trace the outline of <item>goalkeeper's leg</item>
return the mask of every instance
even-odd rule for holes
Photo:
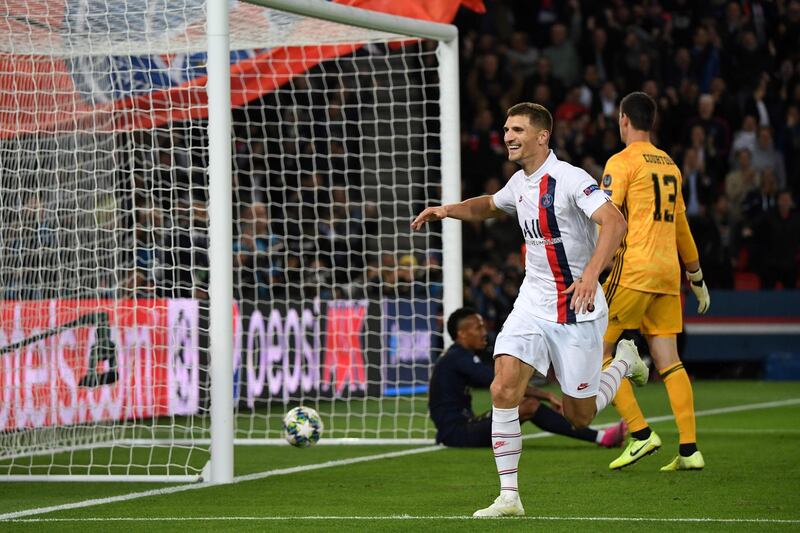
[[[679,433],[679,455],[670,463],[661,469],[663,471],[703,469],[704,465],[702,454],[698,451],[696,443],[696,428],[692,385],[677,352],[676,335],[657,336],[648,334],[647,339],[653,359],[665,385]]]
[[[622,380],[612,403],[629,428],[630,438],[622,454],[609,464],[610,468],[616,470],[633,464],[645,457],[657,451],[661,445],[660,437],[650,429],[638,404],[630,380]],[[622,330],[615,332],[609,328],[604,340],[604,367],[611,364],[613,348]],[[609,342],[609,338],[614,340]]]

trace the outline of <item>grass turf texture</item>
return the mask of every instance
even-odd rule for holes
[[[545,529],[549,531],[614,530],[800,531],[800,405],[779,407],[698,417],[699,444],[708,464],[704,472],[661,473],[657,470],[677,452],[677,432],[671,420],[652,424],[665,441],[661,452],[622,472],[610,472],[606,465],[620,450],[603,450],[586,443],[560,437],[526,440],[520,466],[520,489],[529,519],[482,521],[467,519],[475,509],[488,505],[497,494],[498,482],[490,451],[450,449],[272,477],[240,483],[38,515],[30,519],[72,519],[66,522],[28,522],[0,523],[0,529],[82,531],[172,530],[303,531],[362,530],[399,531],[418,530],[465,531]],[[75,483],[0,483],[0,514],[164,487],[159,484]],[[286,447],[236,447],[236,475],[409,449],[401,446],[320,446],[303,450]],[[695,401],[697,411],[740,405],[800,398],[800,383],[722,382],[695,382]],[[652,384],[636,392],[647,417],[671,414],[662,384]],[[794,523],[599,521],[592,517],[654,518],[661,520],[694,518],[794,520]],[[123,518],[182,518],[190,521],[88,521],[84,519]],[[401,515],[416,517],[466,517],[462,519],[373,519]],[[598,422],[612,422],[616,413],[610,408],[599,417]],[[488,396],[476,395],[476,408],[489,408]],[[364,519],[303,519],[310,516],[333,517],[368,517]],[[527,435],[540,431],[534,425],[522,425]],[[225,520],[221,517],[262,517],[255,520]],[[287,517],[283,520],[263,520],[267,517]]]

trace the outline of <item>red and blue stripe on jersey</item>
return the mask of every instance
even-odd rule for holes
[[[574,310],[570,309],[569,304],[570,295],[562,293],[574,282],[572,276],[564,246],[560,239],[561,236],[555,211],[556,180],[548,174],[543,174],[539,186],[538,214],[540,226],[544,239],[550,243],[545,245],[548,263],[556,283],[557,295],[557,323],[576,324],[576,318]],[[549,201],[544,201],[545,195],[549,195]],[[553,241],[558,238],[558,242]]]

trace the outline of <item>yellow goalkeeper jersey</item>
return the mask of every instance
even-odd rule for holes
[[[603,176],[601,186],[620,209],[629,225],[621,246],[615,255],[614,266],[606,282],[606,293],[613,292],[617,285],[646,292],[665,294],[680,294],[680,269],[678,247],[676,240],[676,217],[685,220],[685,206],[681,192],[682,177],[679,169],[667,154],[648,142],[634,142],[608,160]]]

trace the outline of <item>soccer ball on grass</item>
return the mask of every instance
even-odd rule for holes
[[[293,446],[302,448],[311,446],[316,443],[319,439],[323,430],[323,423],[317,411],[312,408],[303,406],[298,406],[287,412],[283,420],[283,429],[285,439]]]

